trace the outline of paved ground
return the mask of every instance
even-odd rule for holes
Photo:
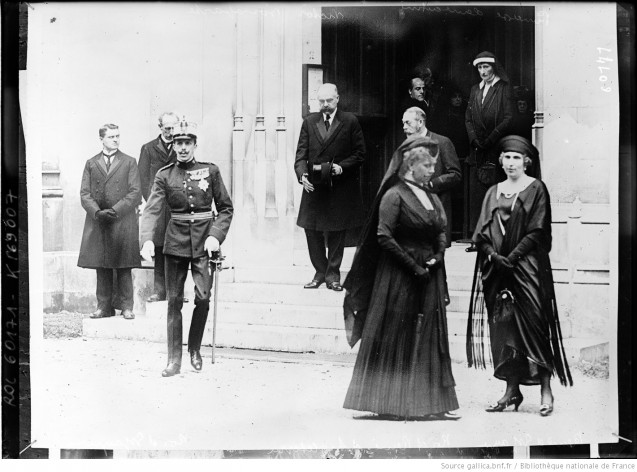
[[[342,404],[352,371],[352,356],[299,355],[237,350],[217,350],[216,364],[211,364],[210,347],[203,348],[204,368],[200,373],[192,370],[185,351],[182,374],[171,378],[162,378],[160,373],[165,365],[165,345],[156,343],[75,338],[71,339],[46,339],[32,346],[32,387],[33,437],[41,447],[68,448],[103,448],[121,450],[165,449],[188,450],[379,448],[474,447],[613,442],[616,388],[611,381],[587,377],[574,370],[575,387],[568,389],[555,384],[556,407],[552,417],[543,418],[538,415],[540,387],[522,387],[525,398],[519,412],[485,413],[484,406],[500,396],[503,385],[487,371],[470,369],[460,363],[453,366],[462,419],[456,422],[397,422],[363,419],[365,413],[342,409]]]

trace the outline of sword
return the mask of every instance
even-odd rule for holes
[[[215,252],[212,258],[209,257],[208,262],[209,275],[215,272],[213,280],[214,288],[213,322],[213,329],[212,350],[212,363],[215,364],[216,327],[218,304],[218,294],[219,282],[218,277],[221,270],[227,269],[227,267],[223,267],[222,263],[225,258],[222,254],[220,248],[219,251]]]

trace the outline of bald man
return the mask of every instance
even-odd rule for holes
[[[325,282],[328,289],[341,292],[340,269],[344,251],[346,230],[362,226],[365,217],[360,192],[360,167],[364,161],[365,145],[362,130],[355,115],[338,109],[339,95],[335,84],[324,84],[318,90],[317,97],[320,107],[320,112],[309,114],[303,122],[298,143],[294,167],[297,178],[303,189],[297,224],[305,230],[310,259],[315,271],[314,278],[304,288],[315,289]]]

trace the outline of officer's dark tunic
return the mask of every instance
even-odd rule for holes
[[[200,348],[209,307],[210,291],[214,279],[209,272],[207,253],[204,248],[204,243],[208,236],[214,236],[221,244],[225,240],[233,215],[233,205],[217,166],[211,163],[193,161],[186,163],[169,164],[157,172],[149,198],[142,217],[141,226],[141,243],[152,241],[157,222],[164,215],[165,206],[169,208],[171,216],[166,228],[163,251],[165,259],[168,306],[168,363],[181,363],[182,315],[184,284],[189,263],[195,285],[195,307],[189,334],[188,349],[192,351]],[[215,220],[212,216],[213,204],[218,214]]]

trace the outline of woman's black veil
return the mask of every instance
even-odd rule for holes
[[[343,284],[346,291],[344,302],[344,317],[348,342],[352,348],[361,337],[371,294],[373,288],[380,248],[377,239],[377,230],[379,219],[379,208],[381,200],[386,191],[396,184],[399,180],[398,172],[402,164],[404,151],[418,147],[426,147],[434,157],[438,155],[438,142],[431,138],[418,135],[414,135],[406,139],[395,151],[375,197],[369,214],[363,228],[354,257],[351,268]]]

